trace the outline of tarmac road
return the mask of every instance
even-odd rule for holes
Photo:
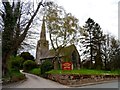
[[[56,82],[42,78],[38,76],[26,73],[23,74],[25,74],[27,78],[26,81],[18,83],[11,84],[3,86],[3,88],[67,88],[69,87],[60,84]]]
[[[117,81],[119,80],[112,80],[114,81],[110,81],[105,83],[93,85],[89,85],[80,87],[77,88],[120,88],[120,82]]]

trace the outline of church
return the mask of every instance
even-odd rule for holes
[[[51,60],[51,63],[55,57],[55,53],[54,50],[51,49],[50,51],[49,46],[49,42],[46,38],[46,31],[45,26],[45,22],[43,19],[42,28],[41,26],[40,40],[39,39],[37,43],[36,54],[36,60],[37,64],[41,65],[39,64],[41,64],[46,60]],[[74,70],[75,69],[79,69],[81,65],[80,66],[81,62],[80,56],[78,51],[79,50],[77,50],[75,45],[73,44],[71,45],[70,45],[62,49],[61,50],[60,55],[59,53],[60,64],[63,64],[60,62],[72,62]]]

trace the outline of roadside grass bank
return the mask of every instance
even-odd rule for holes
[[[20,71],[13,70],[9,72],[8,75],[3,77],[2,80],[3,82],[2,83],[3,85],[11,83],[18,82],[22,80],[26,79],[25,75],[21,73],[20,72]]]
[[[27,72],[38,76],[42,75],[41,74],[41,69],[39,68],[35,68]]]
[[[48,79],[58,82],[64,85],[71,85],[69,86],[74,85],[79,85],[77,86],[87,84],[91,82],[91,83],[95,83],[94,84],[98,82],[102,82],[114,80],[118,80],[119,76],[119,70],[112,71],[96,70],[85,69],[82,69],[78,70],[53,70],[46,72],[47,76]]]
[[[112,71],[96,70],[87,69],[73,70],[53,70],[47,71],[43,74],[41,74],[41,68],[39,67],[40,68],[35,68],[28,71],[28,73],[29,73],[45,78],[59,83],[65,85],[70,85],[68,86],[74,85],[72,86],[76,85],[74,86],[78,85],[77,86],[81,85],[80,86],[85,84],[89,84],[90,82],[93,83],[100,83],[113,80],[118,80],[119,74],[119,70]]]

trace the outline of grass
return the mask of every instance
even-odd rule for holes
[[[19,77],[24,75],[18,71],[13,71],[11,74],[11,76],[14,76]]]
[[[35,68],[29,71],[32,75],[33,74],[40,76],[41,72],[40,68]]]
[[[45,73],[52,74],[76,74],[89,75],[118,75],[118,71],[110,71],[96,70],[85,69],[82,69],[78,70],[52,70]]]

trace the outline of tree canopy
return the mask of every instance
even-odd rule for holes
[[[77,35],[78,29],[79,31],[79,26],[78,22],[79,22],[77,18],[72,15],[71,13],[67,13],[63,8],[54,3],[50,4],[47,8],[45,8],[43,12],[44,14],[44,18],[46,22],[47,26],[47,31],[48,29],[50,39],[51,45],[54,50],[56,54],[55,57],[57,57],[59,60],[58,56],[59,58],[59,54],[61,50],[61,49],[70,44],[71,44],[75,43]]]

